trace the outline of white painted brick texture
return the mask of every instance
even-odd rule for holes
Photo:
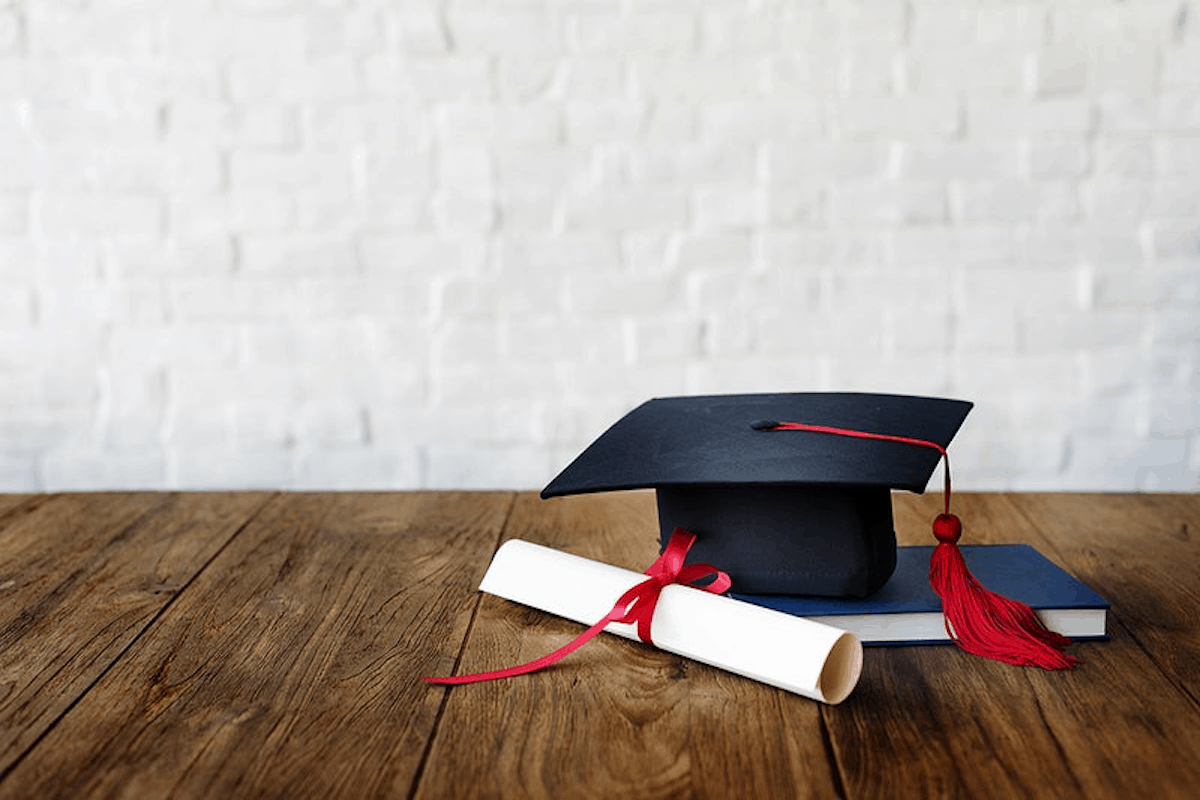
[[[1200,9],[1195,2],[866,0],[846,2],[407,0],[0,0],[0,491],[124,488],[293,488],[538,487],[620,414],[650,396],[694,392],[869,390],[959,396],[978,404],[954,447],[957,486],[975,489],[1195,490],[1200,487]]]

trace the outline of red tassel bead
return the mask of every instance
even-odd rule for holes
[[[962,530],[961,522],[957,516],[947,513],[937,515],[933,523],[933,531],[935,536],[939,542],[951,544],[957,543],[961,536]]]

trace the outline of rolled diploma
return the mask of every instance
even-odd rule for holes
[[[823,702],[837,705],[854,689],[862,669],[862,646],[857,636],[830,626],[682,585],[673,583],[663,588],[652,620],[651,635],[656,647]],[[497,551],[479,590],[590,626],[604,617],[623,593],[646,579],[646,575],[519,540],[508,540]],[[635,625],[611,623],[604,630],[631,639],[638,639]]]

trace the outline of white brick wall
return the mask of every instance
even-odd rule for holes
[[[820,0],[417,0],[0,0],[0,491],[135,487],[537,487],[626,409],[651,396],[677,393],[854,389],[956,395],[978,403],[954,449],[958,486],[979,489],[1196,490],[1200,471],[1200,15],[1196,2]]]

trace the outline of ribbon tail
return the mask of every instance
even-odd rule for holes
[[[560,660],[588,642],[602,631],[607,624],[616,620],[618,616],[611,613],[588,629],[573,641],[553,652],[525,664],[498,670],[456,676],[434,677],[423,677],[422,681],[442,685],[461,685],[518,676],[541,670]]]

